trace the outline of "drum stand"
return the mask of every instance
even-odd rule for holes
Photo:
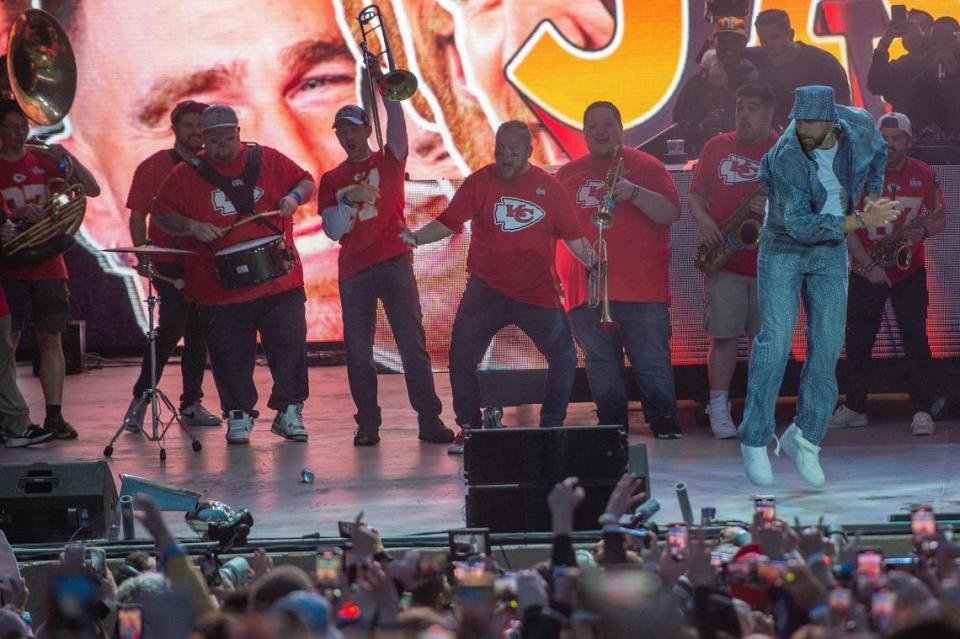
[[[160,300],[154,293],[152,282],[154,273],[151,253],[145,253],[148,288],[148,296],[145,300],[148,308],[148,331],[146,335],[149,345],[151,384],[137,400],[136,409],[149,402],[151,407],[151,416],[152,428],[149,434],[142,427],[138,432],[151,442],[158,442],[160,449],[159,457],[161,461],[166,461],[165,436],[168,430],[176,421],[191,440],[192,449],[198,453],[202,448],[202,444],[185,426],[178,410],[165,393],[157,387],[156,345],[157,331],[155,320],[155,308]],[[105,457],[111,457],[114,451],[114,444],[127,425],[121,424],[103,451]],[[161,402],[171,416],[165,422],[161,415]]]

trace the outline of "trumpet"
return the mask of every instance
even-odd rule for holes
[[[623,172],[622,147],[618,147],[605,178],[601,200],[596,210],[591,216],[591,223],[598,229],[598,237],[592,248],[595,265],[590,272],[588,286],[588,307],[593,308],[601,307],[601,318],[595,325],[602,330],[615,330],[618,326],[611,313],[608,288],[608,259],[607,244],[603,236],[603,231],[612,227],[615,221],[613,213],[614,203],[613,189],[619,181]]]
[[[367,95],[370,102],[370,109],[379,148],[382,150],[384,146],[379,110],[376,100],[377,92],[386,100],[401,101],[409,99],[417,92],[418,81],[415,75],[409,71],[397,68],[393,54],[383,22],[380,8],[376,5],[369,5],[361,10],[356,19],[359,25],[362,39],[360,46],[364,63]],[[378,79],[374,77],[373,65],[379,65],[381,57],[385,58],[388,72]],[[378,31],[382,46],[378,54],[371,53],[370,43],[372,36]]]

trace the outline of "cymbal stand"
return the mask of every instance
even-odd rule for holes
[[[146,262],[148,293],[146,300],[148,312],[148,331],[146,335],[148,340],[151,378],[151,385],[143,392],[134,408],[139,410],[145,403],[150,402],[152,427],[149,433],[142,427],[138,432],[148,441],[158,443],[160,451],[160,461],[166,461],[165,436],[169,428],[176,422],[191,440],[192,449],[198,453],[202,448],[202,444],[186,427],[178,410],[165,393],[157,387],[156,342],[158,332],[155,320],[155,310],[158,303],[162,303],[161,299],[155,295],[153,285],[154,269],[151,253],[145,253]],[[114,451],[114,444],[127,425],[123,422],[103,451],[105,457],[111,457]],[[171,417],[165,419],[161,414],[161,403]]]

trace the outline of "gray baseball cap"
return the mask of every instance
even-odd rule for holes
[[[333,127],[335,128],[340,121],[348,121],[357,125],[367,125],[369,121],[368,115],[362,107],[355,105],[347,105],[342,107],[336,112]]]
[[[237,127],[239,123],[236,113],[231,107],[224,105],[212,105],[205,109],[201,115],[201,129],[204,131],[211,129],[225,127]]]

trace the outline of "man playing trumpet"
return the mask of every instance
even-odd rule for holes
[[[28,319],[32,318],[40,363],[39,372],[46,408],[46,416],[42,427],[59,439],[75,439],[78,433],[62,416],[61,409],[65,372],[65,361],[61,337],[67,326],[69,307],[68,273],[62,254],[37,264],[24,266],[0,266],[0,279],[5,289],[12,317],[11,336],[14,351]],[[27,118],[15,100],[0,101],[0,192],[6,217],[2,238],[6,244],[15,234],[13,220],[36,222],[42,219],[44,205],[51,197],[50,181],[55,178],[68,178],[66,166],[72,166],[73,179],[79,181],[88,197],[96,197],[101,192],[98,183],[86,168],[60,145],[51,146],[48,153],[28,149],[25,145],[30,128]]]
[[[669,340],[670,336],[669,297],[670,225],[679,218],[679,199],[674,183],[661,162],[639,150],[623,147],[623,127],[619,110],[612,103],[600,101],[587,106],[584,115],[584,138],[590,154],[562,166],[556,177],[564,186],[587,233],[588,240],[596,242],[599,230],[588,222],[602,201],[604,180],[619,149],[623,159],[623,176],[613,187],[613,226],[603,233],[607,244],[607,266],[606,303],[618,328],[606,331],[600,325],[602,300],[593,308],[588,302],[588,274],[578,259],[565,247],[557,251],[557,271],[563,285],[564,301],[575,337],[585,353],[587,374],[600,423],[628,425],[628,398],[622,372],[624,350],[631,363],[640,392],[646,421],[655,437],[674,439],[680,437]]]
[[[760,319],[757,300],[757,253],[754,245],[738,250],[730,246],[729,234],[737,235],[737,229],[720,229],[741,209],[751,220],[746,223],[760,224],[763,218],[765,199],[758,186],[760,160],[779,137],[771,128],[776,96],[768,86],[750,83],[737,90],[735,112],[736,130],[713,137],[703,147],[693,177],[688,198],[690,212],[699,227],[703,242],[702,250],[715,259],[708,267],[705,279],[706,302],[704,312],[704,327],[709,339],[708,372],[710,397],[707,411],[712,432],[717,439],[737,438],[737,430],[730,414],[728,395],[737,360],[739,337],[745,333],[750,340],[760,329]]]

